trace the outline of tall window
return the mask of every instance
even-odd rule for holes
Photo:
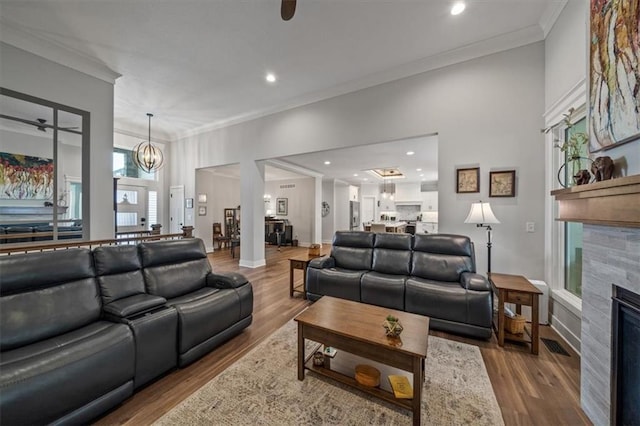
[[[564,272],[565,280],[565,289],[575,295],[581,298],[582,270],[583,227],[582,223],[570,222],[565,222],[564,227],[564,252],[565,268]],[[571,128],[567,128],[564,133],[565,140],[568,140],[574,134],[578,132],[586,132],[586,118],[583,118],[574,124]],[[565,182],[572,182],[573,167],[568,164],[565,167]],[[582,144],[580,156],[588,158],[587,146]],[[590,168],[586,160],[582,160],[579,164],[578,168]],[[565,163],[571,160],[565,157]]]
[[[114,148],[113,157],[113,173],[114,177],[125,177],[138,178],[150,180],[155,180],[155,173],[147,173],[136,166],[132,158],[132,151],[127,149],[118,148]]]

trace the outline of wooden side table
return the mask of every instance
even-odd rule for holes
[[[294,292],[298,292],[303,294],[303,298],[306,299],[306,273],[309,262],[313,259],[320,256],[310,255],[303,255],[305,256],[300,256],[289,259],[290,263],[290,297],[293,297]],[[303,272],[303,282],[301,286],[294,286],[294,269],[301,269]],[[298,289],[302,288],[302,290]]]
[[[493,325],[497,334],[499,346],[504,347],[504,340],[529,343],[531,346],[531,353],[537,355],[539,351],[539,307],[538,296],[543,292],[534,286],[523,276],[495,273],[489,273],[489,279],[498,298],[498,307],[497,318],[494,317]],[[516,306],[516,313],[521,315],[521,305],[530,306],[532,311],[531,332],[525,328],[523,335],[517,334],[511,334],[505,330],[505,322],[504,303],[514,303]]]

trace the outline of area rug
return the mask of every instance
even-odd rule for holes
[[[295,321],[290,321],[250,352],[158,420],[155,425],[402,425],[411,424],[411,412],[307,371],[304,381],[297,381],[297,329]],[[422,425],[504,425],[503,420],[479,349],[475,346],[429,336],[422,404]],[[314,342],[309,342],[310,350]]]

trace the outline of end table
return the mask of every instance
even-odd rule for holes
[[[306,273],[309,262],[313,259],[320,256],[310,255],[304,255],[288,259],[290,262],[290,297],[293,297],[294,292],[298,292],[303,294],[303,298],[306,299]],[[294,269],[301,269],[303,272],[303,281],[302,286],[294,286]],[[302,288],[302,290],[298,289]]]
[[[523,276],[497,273],[489,273],[489,279],[493,289],[498,298],[498,311],[493,323],[498,339],[499,346],[503,348],[505,340],[520,342],[530,343],[531,347],[531,353],[537,355],[539,351],[539,313],[538,296],[543,292],[534,286]],[[505,322],[504,303],[514,303],[516,306],[516,313],[521,315],[521,305],[530,306],[532,312],[531,331],[526,329],[522,335],[509,333],[505,331]]]

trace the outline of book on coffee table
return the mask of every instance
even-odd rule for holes
[[[411,384],[406,376],[398,375],[389,375],[388,377],[389,381],[394,393],[394,397],[401,399],[413,399],[413,390]]]

